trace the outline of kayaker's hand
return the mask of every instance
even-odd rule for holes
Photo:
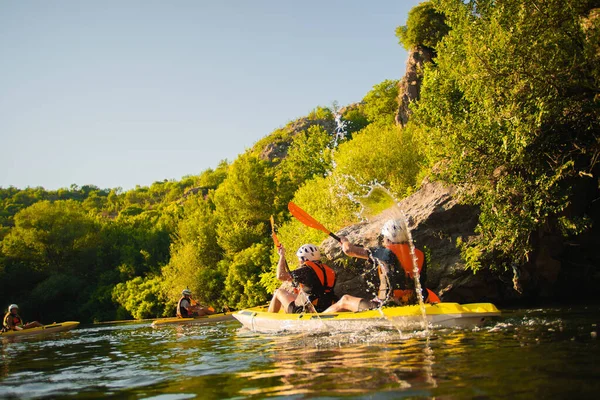
[[[283,245],[280,245],[278,248],[278,253],[281,258],[283,258],[285,255],[285,249]]]
[[[339,235],[341,236],[339,236],[341,244],[341,245],[343,252],[347,254],[348,250],[349,251],[351,244],[348,239],[344,236]]]

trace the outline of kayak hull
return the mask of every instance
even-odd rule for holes
[[[309,331],[322,330],[351,331],[368,327],[384,327],[402,329],[422,329],[424,324],[420,305],[413,306],[389,307],[361,312],[346,312],[322,314],[299,314],[267,313],[265,307],[259,307],[252,309],[242,310],[232,315],[246,328],[252,331],[265,333],[285,331]],[[457,303],[440,303],[434,305],[428,304],[424,305],[428,325],[434,327],[451,327],[470,328],[482,325],[490,318],[500,316],[500,312],[492,303],[478,303],[461,305]]]
[[[81,323],[74,321],[68,321],[66,322],[58,323],[54,323],[49,325],[45,325],[41,327],[26,329],[18,331],[11,331],[0,333],[0,337],[18,337],[41,336],[46,335],[54,333],[68,331],[77,327]]]
[[[191,318],[179,318],[175,317],[171,318],[163,318],[156,320],[152,322],[151,326],[156,327],[171,325],[197,324],[201,324],[218,322],[223,321],[232,320],[233,318],[232,314],[224,314],[220,313],[206,316]]]

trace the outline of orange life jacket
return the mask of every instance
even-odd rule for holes
[[[12,313],[8,312],[5,316],[3,322],[3,329],[6,331],[12,329],[9,324],[8,322],[11,317],[12,319],[12,326],[14,327],[23,325],[23,322],[21,318],[18,314],[14,315]]]
[[[305,261],[304,264],[310,267],[314,271],[321,283],[325,293],[331,292],[335,284],[336,275],[334,270],[328,266],[324,264],[320,263],[316,263],[312,261]]]
[[[410,246],[407,244],[399,244],[396,243],[392,244],[388,244],[386,247],[394,253],[405,272],[405,273],[410,279],[414,279],[414,269],[413,258],[410,252]],[[393,298],[402,302],[402,303],[406,303],[410,301],[410,299],[414,293],[414,290],[409,290],[393,289]],[[415,248],[414,251],[416,258],[418,271],[421,272],[425,260],[423,252]],[[428,294],[426,302],[434,304],[442,301],[438,297],[434,292],[429,289],[427,289]]]
[[[407,244],[399,244],[396,243],[385,246],[392,251],[397,258],[405,272],[409,277],[414,279],[414,271],[413,260],[412,256],[410,252],[410,246]],[[424,262],[424,256],[423,252],[415,248],[415,255],[417,259],[417,266],[420,273]]]
[[[316,312],[322,312],[328,307],[335,303],[336,299],[333,289],[335,284],[336,274],[334,270],[328,266],[319,262],[305,261],[304,264],[312,269],[321,283],[321,287],[312,287],[310,293],[306,292],[303,285],[299,284],[300,289],[309,295],[309,300],[315,308]]]

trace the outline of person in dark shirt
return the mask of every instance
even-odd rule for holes
[[[348,256],[367,259],[377,266],[380,284],[377,296],[371,300],[345,295],[335,304],[323,312],[356,311],[362,311],[379,307],[386,304],[405,305],[416,304],[418,297],[417,289],[415,283],[415,264],[419,274],[419,281],[424,301],[432,303],[441,302],[435,293],[425,287],[426,275],[426,266],[424,254],[419,249],[415,249],[411,252],[406,224],[399,220],[391,219],[383,225],[381,233],[383,237],[383,246],[367,249],[350,243],[346,237],[340,236],[343,251]]]
[[[285,313],[321,312],[337,300],[333,292],[335,281],[335,271],[321,262],[321,254],[316,245],[306,244],[299,248],[296,254],[300,263],[300,267],[293,271],[289,270],[285,257],[285,250],[283,246],[279,247],[278,252],[280,256],[277,267],[277,278],[285,284],[276,290],[269,306],[269,312],[279,312],[281,308]],[[284,288],[286,283],[291,284],[292,288],[288,289]]]
[[[195,300],[191,299],[191,291],[187,288],[182,291],[182,297],[179,299],[176,312],[177,317],[182,318],[189,318],[214,314],[214,309],[211,307],[205,307],[198,304]]]

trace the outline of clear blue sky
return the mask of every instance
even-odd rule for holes
[[[329,106],[335,101],[342,105],[358,101],[376,84],[385,79],[399,79],[404,72],[407,53],[397,42],[395,27],[405,23],[408,11],[421,1],[345,1],[223,0],[165,1],[143,0],[65,1],[0,0],[0,187],[44,186],[47,190],[90,183],[102,188],[146,186],[157,180],[176,179],[216,166],[221,159],[231,160],[278,127],[320,105]]]

